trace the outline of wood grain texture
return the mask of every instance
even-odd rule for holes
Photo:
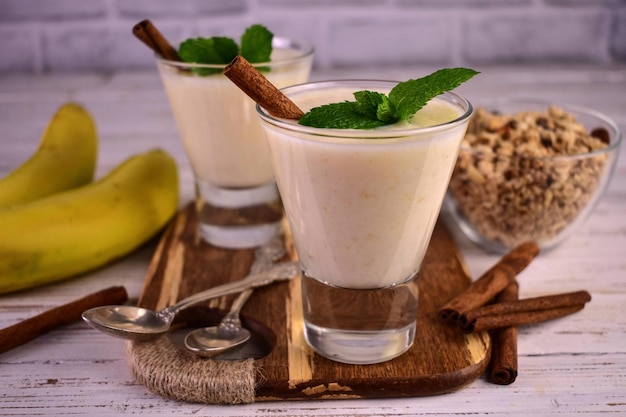
[[[490,350],[490,339],[486,333],[465,335],[457,328],[443,322],[436,313],[442,305],[469,285],[470,280],[465,271],[459,250],[444,225],[440,221],[436,228],[420,272],[418,315],[415,342],[408,352],[395,359],[381,364],[367,365],[351,365],[338,363],[315,354],[306,344],[302,335],[302,305],[299,279],[276,284],[256,290],[242,311],[244,315],[260,322],[275,335],[274,346],[269,354],[255,361],[256,387],[255,401],[398,397],[434,395],[454,391],[472,382],[482,374],[488,365]],[[139,303],[142,307],[160,309],[194,293],[221,283],[239,279],[246,275],[253,258],[252,250],[220,250],[197,239],[197,221],[194,208],[191,204],[182,210],[163,237],[155,253]],[[190,360],[188,369],[181,362],[170,371],[171,378],[180,382],[176,375],[183,375],[198,364]],[[149,372],[134,354],[132,366],[144,368],[142,372]],[[162,350],[155,350],[154,354],[159,355]],[[207,380],[216,376],[206,375]]]

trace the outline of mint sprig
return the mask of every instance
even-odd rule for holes
[[[356,102],[346,102],[335,103],[311,109],[311,111],[307,113],[300,119],[299,123],[306,126],[322,128],[347,129],[371,129],[385,125],[387,123],[358,110],[358,106]]]
[[[180,44],[178,53],[183,61],[189,63],[226,65],[231,62],[236,56],[240,54],[251,63],[256,63],[269,62],[272,50],[272,45],[273,35],[265,26],[256,24],[247,28],[241,38],[241,47],[232,39],[227,37],[217,36],[206,38],[201,37],[195,38],[189,38]],[[194,68],[193,72],[199,75],[204,76],[212,74],[221,73],[221,69]],[[262,70],[269,70],[266,67]]]
[[[245,59],[251,63],[258,63],[269,62],[271,56],[273,35],[266,27],[257,24],[250,27],[242,34],[240,53]]]
[[[225,37],[213,37],[211,38],[201,38],[189,39],[180,44],[179,51],[179,55],[184,62],[204,64],[228,64],[239,53],[239,47],[232,39]],[[203,76],[209,75],[213,73],[220,73],[221,69],[194,68],[193,71],[197,74]]]
[[[464,68],[442,69],[422,78],[409,80],[398,84],[390,91],[388,96],[382,93],[364,90],[353,93],[356,101],[347,101],[340,103],[333,103],[313,108],[300,119],[299,124],[312,127],[342,129],[370,129],[411,119],[415,113],[423,107],[433,98],[447,91],[452,90],[479,73],[475,70]]]

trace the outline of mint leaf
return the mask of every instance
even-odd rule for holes
[[[376,118],[378,106],[383,100],[385,96],[381,93],[364,90],[353,93],[356,100],[355,105],[355,110],[362,114],[371,118]]]
[[[381,93],[364,90],[353,93],[357,101],[351,102],[333,103],[314,108],[303,116],[298,123],[302,125],[321,128],[352,129],[370,129],[381,126],[395,123],[402,120],[408,121],[420,109],[435,97],[458,86],[480,72],[465,68],[440,69],[434,73],[422,78],[399,83],[390,91],[389,96]]]
[[[376,115],[378,120],[386,122],[386,124],[390,124],[394,123],[398,121],[398,119],[395,114],[394,108],[392,104],[389,100],[387,96],[383,94],[382,96],[383,100],[378,106]]]
[[[441,69],[425,77],[400,83],[390,91],[389,96],[390,101],[395,108],[395,115],[401,120],[409,120],[413,115],[433,98],[447,91],[452,90],[479,73],[476,71],[465,68],[453,68],[449,69]]]
[[[385,123],[374,118],[374,119],[360,112],[354,102],[345,102],[329,104],[314,108],[309,111],[299,120],[299,124],[306,126],[322,128],[345,129],[370,129],[384,125]]]
[[[179,48],[179,55],[184,62],[203,64],[228,64],[237,56],[239,49],[237,45],[232,39],[224,37],[214,37],[210,38],[192,38],[188,39],[182,43]],[[221,69],[196,68],[192,70],[199,75],[208,75],[214,73],[221,73]]]
[[[239,54],[243,55],[250,63],[269,62],[271,56],[273,35],[268,29],[261,25],[253,25],[244,32],[241,41],[241,49],[233,39],[226,37],[216,36],[209,38],[189,38],[180,44],[178,53],[182,60],[188,63],[227,65]],[[212,74],[221,73],[222,69],[214,69],[196,68],[192,71],[199,75],[203,76]]]
[[[185,62],[204,64],[228,64],[238,53],[239,49],[237,45],[232,39],[224,37],[214,37],[210,38],[194,38],[188,39],[181,44],[179,50],[179,54]]]
[[[243,33],[241,40],[241,55],[251,63],[258,63],[269,62],[272,50],[272,44],[273,34],[265,27],[257,24],[250,27]]]
[[[388,122],[392,123],[397,121],[393,113],[392,107],[387,96],[382,93],[365,90],[353,93],[356,99],[355,107],[357,111],[373,119],[377,119],[384,122]]]
[[[385,95],[385,99],[378,107],[376,115],[378,120],[386,122],[386,124],[390,124],[394,123],[398,121],[398,119],[395,115],[393,108],[388,98]]]
[[[225,37],[213,37],[212,39],[216,53],[218,54],[221,60],[220,64],[228,64],[237,56],[239,49],[236,43],[232,39]]]

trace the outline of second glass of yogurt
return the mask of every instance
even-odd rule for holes
[[[283,211],[276,186],[268,147],[254,109],[254,102],[221,73],[226,65],[196,64],[168,60],[157,57],[156,62],[189,161],[193,170],[199,219],[199,233],[203,240],[218,247],[235,249],[260,246],[279,233]],[[302,83],[308,81],[313,59],[313,48],[308,44],[284,38],[274,37],[271,62],[255,64],[274,85],[281,87]]]
[[[327,129],[302,126],[293,121],[273,117],[258,105],[257,109],[270,146],[276,177],[302,270],[302,293],[305,337],[310,346],[321,355],[339,362],[355,364],[369,364],[387,361],[404,353],[414,343],[418,301],[417,276],[435,225],[465,131],[473,109],[466,99],[449,92],[437,97],[416,113],[410,121],[369,130]],[[355,100],[352,93],[362,90],[378,91],[387,94],[398,83],[385,81],[326,81],[283,88],[282,92],[304,111],[324,104]]]

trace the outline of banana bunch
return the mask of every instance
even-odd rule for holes
[[[95,172],[98,146],[96,128],[91,115],[82,107],[73,103],[67,103],[60,107],[52,118],[43,134],[39,147],[32,157],[4,178],[0,179],[0,208],[32,201],[63,191],[90,183],[93,179]]]
[[[6,293],[49,283],[77,275],[104,265],[131,252],[157,233],[177,211],[179,202],[178,173],[176,163],[166,152],[157,149],[145,153],[132,156],[98,181],[33,200],[32,195],[39,191],[32,190],[31,195],[21,198],[31,201],[0,208],[0,293]],[[51,165],[42,170],[41,165],[49,164],[49,159],[34,155],[28,168],[19,167],[23,172],[10,181],[31,181],[35,188],[57,175],[69,176],[70,168]],[[77,159],[67,161],[63,164],[83,164]],[[13,193],[10,201],[21,201]],[[70,187],[71,181],[65,181],[65,188]],[[0,188],[0,196],[7,190]],[[54,180],[59,184],[64,181]]]

